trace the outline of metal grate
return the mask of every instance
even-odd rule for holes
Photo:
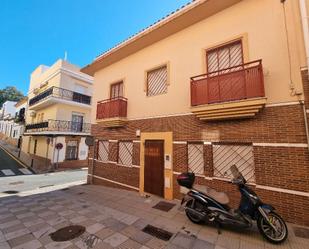
[[[159,68],[148,72],[147,75],[147,94],[148,96],[152,96],[165,93],[167,92],[167,66],[164,66]]]
[[[167,241],[173,236],[173,234],[165,230],[161,229],[160,228],[149,225],[147,225],[142,231],[150,235],[162,240]]]
[[[175,205],[175,204],[163,201],[158,202],[154,207],[153,205],[153,208],[163,211],[167,212],[172,209]]]
[[[293,227],[294,233],[296,237],[302,238],[309,239],[309,230],[308,228],[298,227]]]
[[[98,151],[97,158],[99,161],[106,162],[108,161],[109,151],[109,142],[107,141],[99,141],[98,144]]]
[[[118,162],[119,164],[127,166],[132,166],[133,148],[133,142],[119,142],[119,147]]]
[[[189,143],[188,146],[188,171],[197,174],[204,174],[204,161],[203,144],[191,143]]]
[[[230,167],[235,164],[239,170],[243,175],[248,182],[255,182],[254,156],[253,155],[253,147],[249,145],[213,145],[213,158],[214,176],[219,177],[228,178],[232,178],[232,173],[231,175]]]

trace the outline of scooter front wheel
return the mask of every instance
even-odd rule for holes
[[[204,222],[203,219],[202,219],[196,215],[195,215],[189,210],[186,209],[185,212],[187,216],[190,221],[196,224],[200,224]],[[199,202],[195,201],[192,207],[193,200],[189,200],[186,204],[186,207],[191,208],[192,208],[197,211],[200,212],[203,210],[203,206]]]
[[[288,235],[288,230],[286,225],[284,221],[279,215],[274,212],[270,212],[267,214],[269,222],[267,222],[263,216],[259,216],[258,220],[257,221],[258,229],[265,239],[272,243],[277,244],[281,243],[285,241]],[[271,222],[272,226],[268,223]],[[273,228],[274,226],[276,230]]]

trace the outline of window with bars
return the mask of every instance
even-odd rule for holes
[[[153,96],[161,94],[167,93],[168,77],[168,72],[167,67],[166,65],[161,67],[147,72],[147,96]]]
[[[243,64],[243,53],[242,44],[241,40],[239,40],[213,49],[211,49],[206,52],[207,62],[207,72],[210,73],[215,72],[220,70],[224,70],[223,71],[219,73],[225,73],[224,69],[225,69]]]
[[[197,174],[204,174],[204,160],[203,143],[188,143],[188,171]]]
[[[119,142],[118,147],[118,163],[125,166],[132,166],[133,152],[133,142],[129,141],[122,141],[124,142]]]
[[[110,98],[112,99],[120,97],[123,97],[123,82],[121,81],[122,82],[115,83],[111,85],[110,90]]]
[[[106,162],[104,163],[108,162],[109,154],[109,142],[107,141],[98,141],[98,147],[97,156],[97,160],[99,161]]]
[[[254,156],[253,155],[253,146],[249,145],[223,145],[217,144],[219,145],[213,145],[213,158],[214,176],[224,178],[228,178],[232,179],[232,174],[230,170],[230,167],[235,164],[239,170],[243,175],[248,182],[255,182]]]
[[[78,158],[78,141],[72,140],[73,141],[69,141],[67,142],[66,151],[66,157],[65,155],[66,160],[77,160]]]

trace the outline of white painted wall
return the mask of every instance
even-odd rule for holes
[[[57,143],[61,143],[63,144],[63,148],[60,150],[59,151],[59,158],[58,162],[63,162],[65,159],[66,144],[65,143],[65,137],[56,137],[53,142],[53,149],[54,147],[53,152],[52,163],[56,163],[57,161],[58,154],[58,150],[54,148]]]
[[[83,137],[82,136],[79,146],[79,154],[78,156],[79,160],[86,160],[88,155],[88,147],[85,143],[85,139],[87,138]]]

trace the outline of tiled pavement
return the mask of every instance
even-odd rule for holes
[[[92,248],[101,249],[117,248],[122,249],[172,248],[215,249],[248,249],[277,248],[300,249],[308,248],[309,240],[296,237],[293,232],[292,225],[289,223],[289,239],[282,245],[276,246],[264,241],[255,229],[242,232],[237,232],[229,230],[223,230],[219,236],[215,228],[204,225],[197,225],[190,223],[183,212],[178,210],[180,204],[175,200],[176,206],[168,212],[165,212],[151,208],[162,199],[155,197],[145,198],[134,192],[97,186],[84,185],[73,187],[67,190],[60,190],[33,195],[0,197],[0,249],[35,249],[39,248],[54,249]],[[79,224],[86,227],[86,232],[79,237],[67,242],[53,242],[48,234],[70,224]],[[174,234],[168,242],[155,238],[141,231],[148,223],[164,229]]]

